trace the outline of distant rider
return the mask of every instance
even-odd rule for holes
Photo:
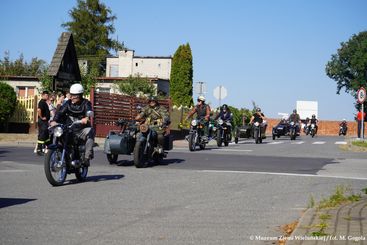
[[[233,115],[230,110],[228,106],[229,105],[223,104],[219,113],[216,115],[215,120],[217,120],[219,118],[223,120],[224,121],[230,121],[232,124],[233,116]]]
[[[197,105],[190,111],[186,117],[186,121],[187,120],[192,117],[195,113],[197,114],[196,119],[200,121],[204,121],[204,133],[203,137],[202,137],[205,142],[208,142],[209,129],[208,129],[210,117],[210,106],[205,103],[205,97],[203,96],[199,96],[197,99]]]
[[[289,120],[290,124],[292,122],[295,124],[296,128],[296,132],[300,133],[299,132],[300,128],[299,129],[300,122],[300,118],[299,114],[298,114],[296,109],[294,109],[292,114],[290,115]]]
[[[313,114],[310,120],[310,126],[309,126],[310,128],[312,123],[313,124],[315,125],[315,135],[317,133],[318,129],[318,124],[317,126],[318,120],[318,118],[317,120],[315,114]]]
[[[56,114],[51,124],[52,127],[58,123],[64,123],[73,122],[77,120],[81,120],[81,124],[75,127],[75,131],[74,132],[77,137],[85,142],[85,146],[86,150],[85,155],[85,164],[89,167],[89,160],[93,159],[94,156],[93,149],[95,133],[94,129],[91,124],[90,119],[87,115],[87,112],[93,111],[91,102],[83,97],[84,89],[81,84],[73,84],[70,88],[70,99],[65,102],[65,103]]]

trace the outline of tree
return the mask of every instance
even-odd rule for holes
[[[177,106],[189,106],[189,107],[193,105],[192,94],[193,96],[193,91],[192,87],[193,83],[193,60],[190,46],[188,43],[185,45],[180,45],[173,56],[171,73],[170,80],[171,85],[170,86],[170,93],[172,100],[173,104]]]
[[[130,96],[136,96],[140,93],[144,94],[145,95],[152,95],[156,93],[156,89],[154,85],[149,82],[147,78],[143,78],[138,75],[137,77],[130,76],[124,81],[119,81],[115,82],[115,83],[120,91],[121,92]]]
[[[109,55],[111,50],[117,51],[123,48],[123,43],[109,38],[109,35],[114,33],[115,29],[113,25],[114,20],[116,20],[116,16],[111,14],[112,12],[106,5],[97,0],[77,0],[77,7],[75,7],[68,13],[72,20],[61,25],[73,34],[76,50],[79,57],[87,59],[91,67],[97,68],[101,76],[105,69],[106,57]]]
[[[15,109],[17,101],[16,94],[13,88],[9,85],[3,82],[0,82],[0,124],[6,123],[8,120],[12,115]]]
[[[346,43],[342,42],[341,45],[336,54],[333,54],[330,61],[326,64],[326,73],[329,77],[337,82],[337,94],[340,94],[340,90],[345,87],[345,92],[350,93],[354,96],[356,95],[356,91],[362,86],[366,87],[367,83],[367,31],[365,31],[353,36]]]
[[[27,63],[24,59],[24,58],[23,54],[20,54],[19,58],[14,61],[10,61],[9,54],[7,51],[4,56],[4,60],[0,59],[0,75],[7,76],[5,75],[22,76],[34,76],[38,77],[43,75],[42,74],[46,71],[48,66],[45,61],[42,60],[37,58],[32,58],[31,62]]]

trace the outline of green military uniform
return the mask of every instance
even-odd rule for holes
[[[162,147],[164,144],[164,135],[165,131],[163,127],[161,126],[165,126],[170,120],[169,114],[166,108],[162,106],[157,105],[153,108],[148,105],[143,108],[141,113],[139,114],[141,118],[144,118],[146,124],[153,126],[154,130],[158,133],[158,142]]]

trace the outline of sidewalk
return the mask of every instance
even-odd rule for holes
[[[19,146],[23,145],[23,146],[27,145],[31,146],[35,146],[37,141],[37,135],[35,134],[12,134],[0,133],[0,145],[9,145],[14,146],[19,145]],[[188,144],[186,140],[174,140],[173,142],[173,146],[176,147],[184,147],[188,146]],[[103,150],[105,139],[106,138],[96,137],[95,139],[95,143],[97,143],[99,148]]]
[[[346,204],[336,208],[317,210],[313,208],[306,211],[296,228],[287,240],[286,245],[333,245],[356,244],[360,245],[367,244],[367,197],[363,197],[360,201]],[[320,230],[323,226],[326,227],[323,231],[326,236],[313,236],[321,233]]]

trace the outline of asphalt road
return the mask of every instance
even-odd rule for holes
[[[317,200],[330,195],[337,185],[344,185],[357,192],[366,187],[367,174],[366,153],[351,153],[340,151],[339,145],[343,138],[329,137],[312,139],[307,137],[303,137],[293,142],[283,139],[274,141],[267,139],[264,144],[257,145],[250,141],[244,141],[239,144],[221,148],[211,145],[204,151],[189,152],[185,146],[175,148],[161,165],[157,165],[144,169],[136,169],[131,163],[132,156],[121,156],[117,165],[109,165],[102,151],[97,149],[89,174],[88,180],[83,183],[76,182],[74,176],[67,176],[70,181],[61,187],[51,187],[44,176],[42,158],[32,154],[33,148],[22,145],[16,146],[0,145],[0,244],[271,244],[275,241],[252,241],[252,236],[272,237],[280,235],[279,226],[293,221],[299,218],[312,196]]]

